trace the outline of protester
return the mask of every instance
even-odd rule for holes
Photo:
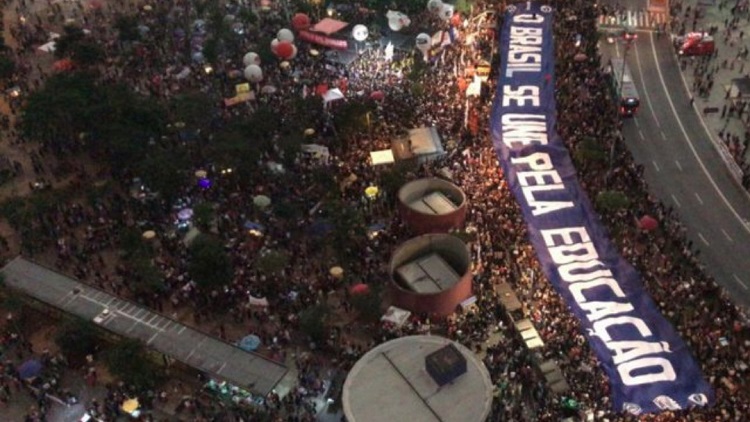
[[[545,342],[540,358],[557,360],[571,389],[566,395],[599,420],[632,420],[611,406],[607,382],[575,319],[543,274],[528,239],[524,220],[502,174],[487,131],[492,99],[488,95],[466,98],[458,78],[482,60],[489,60],[496,36],[472,18],[496,8],[490,2],[477,1],[465,26],[456,27],[462,40],[433,51],[418,82],[406,76],[424,60],[410,51],[396,50],[390,60],[380,47],[369,48],[350,66],[324,62],[301,47],[292,65],[298,80],[311,80],[310,89],[320,84],[339,87],[344,80],[348,93],[382,91],[384,98],[373,114],[368,136],[358,137],[343,151],[335,151],[327,162],[301,157],[285,169],[295,184],[279,183],[277,176],[260,170],[254,176],[258,192],[241,191],[236,184],[217,182],[206,191],[187,179],[179,196],[184,206],[207,201],[217,204],[217,228],[234,264],[235,278],[228,288],[205,291],[189,276],[189,249],[179,236],[160,236],[156,263],[164,278],[164,291],[146,295],[137,293],[131,269],[112,257],[120,231],[143,220],[158,233],[175,233],[174,217],[115,190],[90,203],[75,197],[31,219],[56,241],[54,263],[60,270],[117,295],[128,296],[169,315],[187,311],[199,326],[216,319],[217,310],[225,310],[239,329],[258,336],[264,346],[258,351],[278,360],[293,361],[299,375],[296,387],[283,397],[272,394],[260,406],[234,406],[231,411],[249,418],[262,411],[282,420],[311,420],[322,407],[314,400],[327,390],[326,375],[331,368],[347,371],[371,346],[395,336],[427,332],[442,333],[486,354],[484,359],[496,388],[492,420],[561,420],[567,411],[562,405],[563,397],[550,392],[535,366],[539,358],[525,349],[494,289],[501,282],[511,283]],[[382,198],[382,206],[374,207],[361,199],[365,187],[380,184],[387,171],[369,165],[368,152],[389,147],[391,140],[408,128],[435,125],[442,137],[455,143],[446,157],[412,170],[406,179],[437,174],[438,169],[449,167],[454,181],[467,193],[470,206],[467,225],[477,230],[471,245],[477,264],[475,276],[476,311],[461,313],[446,321],[433,321],[416,314],[404,327],[377,326],[368,340],[357,339],[350,326],[334,329],[325,344],[310,344],[300,333],[300,313],[331,295],[342,297],[339,312],[351,313],[346,283],[330,277],[328,264],[311,257],[321,241],[309,233],[316,216],[307,216],[293,224],[253,206],[253,195],[261,193],[271,198],[291,198],[312,207],[320,198],[311,174],[320,167],[340,182],[355,173],[356,180],[341,189],[341,204],[364,212],[367,225],[386,220],[384,233],[355,251],[346,271],[363,282],[378,283],[388,279],[383,263],[409,232],[393,215],[392,198]],[[596,46],[596,6],[580,0],[567,0],[555,5],[557,130],[571,152],[590,136],[614,147],[617,155],[611,172],[586,162],[576,163],[580,179],[591,198],[604,189],[620,190],[630,198],[630,207],[615,213],[600,209],[601,217],[624,257],[638,269],[648,292],[691,347],[718,396],[714,408],[664,413],[646,420],[741,420],[748,412],[747,364],[750,354],[746,317],[704,271],[674,212],[648,195],[642,167],[635,164],[616,133],[621,123],[609,97]],[[135,14],[148,28],[147,41],[127,66],[104,66],[104,80],[125,81],[140,93],[167,99],[187,89],[233,91],[235,80],[210,76],[178,47],[173,36],[183,23],[202,18],[186,1],[166,1],[147,11],[140,5],[107,3],[102,10],[91,11],[77,3],[72,12],[108,50],[108,58],[117,59],[123,52],[110,18],[119,11]],[[31,3],[20,3],[15,10],[28,18],[10,29],[18,45],[14,52],[21,69],[17,82],[25,92],[41,86],[48,71],[34,64],[35,46],[46,41],[48,24],[60,24],[58,16],[30,12]],[[264,67],[266,82],[279,88],[275,96],[261,96],[257,101],[283,115],[303,89],[278,66]],[[34,173],[44,179],[61,155],[48,145],[36,146],[11,127],[9,134],[28,151]],[[126,385],[107,385],[107,398],[89,404],[93,415],[112,419],[122,398],[139,393],[148,407],[155,393],[136,392]],[[180,400],[176,410],[208,420],[227,410],[199,391]],[[265,274],[256,267],[261,252],[272,249],[288,251],[289,262],[279,274]],[[221,109],[221,126],[257,108],[256,103]],[[644,234],[632,222],[646,213],[660,220],[659,230]],[[261,23],[260,32],[272,36],[287,22],[274,13]],[[317,132],[332,133],[335,105],[318,117]],[[412,25],[448,29],[426,12],[411,17]],[[244,222],[259,221],[266,229],[261,239],[248,238]],[[44,259],[47,246],[24,243],[23,253]],[[586,61],[575,61],[574,35],[581,34]],[[87,184],[94,180],[84,167],[74,168],[76,183]],[[225,70],[239,67],[247,46],[243,44]],[[267,307],[249,306],[248,295],[267,299]],[[187,78],[175,80],[175,69],[191,68]],[[231,330],[221,325],[221,337],[233,341]],[[486,343],[493,331],[502,335],[497,344]],[[471,128],[466,115],[476,116],[478,131]],[[14,114],[21,104],[10,104]]]

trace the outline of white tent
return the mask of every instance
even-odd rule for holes
[[[55,51],[56,47],[56,41],[52,40],[38,47],[38,50],[48,53],[51,53]]]
[[[390,306],[386,312],[381,318],[381,321],[394,323],[398,327],[402,326],[408,319],[412,312],[394,306]]]
[[[371,164],[374,166],[389,164],[391,164],[395,161],[392,149],[385,149],[387,150],[371,151],[370,154]]]
[[[258,298],[251,295],[248,295],[248,303],[250,306],[267,307],[270,305],[265,297],[261,298]]]
[[[317,158],[324,159],[328,159],[330,155],[329,149],[324,146],[316,144],[301,144],[301,151],[304,153],[309,154]]]
[[[335,88],[327,91],[323,96],[324,103],[328,103],[332,101],[344,99],[345,97],[341,90],[337,88]]]

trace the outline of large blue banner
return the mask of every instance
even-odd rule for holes
[[[527,224],[530,238],[546,275],[580,321],[589,342],[611,382],[615,410],[636,414],[709,405],[713,400],[713,393],[690,351],[671,325],[660,313],[644,288],[636,270],[622,258],[610,242],[578,180],[568,152],[556,132],[556,107],[554,95],[554,56],[552,25],[553,11],[550,6],[529,2],[508,7],[500,37],[501,71],[491,118],[492,139],[509,185],[521,207]]]

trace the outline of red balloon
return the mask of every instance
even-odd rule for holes
[[[276,48],[274,52],[278,57],[286,60],[291,58],[294,53],[294,48],[291,42],[286,41],[282,41],[278,43]]]
[[[292,27],[297,30],[301,30],[309,28],[311,24],[310,18],[306,14],[302,13],[298,13],[293,16],[292,21]]]

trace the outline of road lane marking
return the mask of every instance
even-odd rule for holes
[[[671,194],[671,196],[673,200],[677,206],[677,207],[681,207],[681,204],[680,203],[674,194]]]
[[[655,160],[652,160],[652,162],[657,172],[660,172],[660,169],[658,165]]]
[[[198,345],[191,349],[191,351],[185,359],[186,362],[191,358],[196,351],[196,350],[200,348],[207,339],[207,337],[203,337],[203,338],[198,344]]]
[[[691,151],[698,162],[703,172],[723,202],[738,221],[743,222],[742,218],[726,197],[718,186],[716,182],[709,172],[705,164],[698,153],[683,124],[677,112],[671,97],[667,89],[663,74],[659,62],[653,38],[653,34],[649,32],[652,50],[656,64],[657,72],[667,99],[683,135],[688,144]],[[704,122],[703,125],[706,132],[710,137],[710,133]],[[747,233],[750,234],[750,227],[744,226]],[[681,78],[682,73],[680,72]]]
[[[639,135],[642,140],[645,140],[645,138],[641,130],[639,129],[638,131]]]
[[[727,239],[731,242],[733,242],[733,240],[731,236],[723,229],[721,229],[722,232]]]
[[[742,280],[735,274],[733,274],[733,278],[746,290],[748,290],[748,287],[743,280]]]
[[[637,118],[633,118],[633,120],[635,123],[636,127],[640,127],[640,125]]]
[[[701,205],[705,204],[704,203],[702,199],[698,193],[696,191],[694,194],[696,198]]]
[[[662,131],[660,131],[661,136],[663,140],[666,140],[667,139],[665,133]]]
[[[642,68],[637,48],[632,48],[635,52],[636,62],[639,74],[642,77],[638,78],[641,84],[641,90],[638,92],[642,92],[645,96],[648,107],[657,126],[657,127],[661,129],[661,126],[652,104],[649,93],[645,86]]]
[[[675,163],[680,171],[683,171],[683,169],[679,161],[677,160],[675,160]]]
[[[698,233],[699,238],[707,245],[705,246],[710,246],[710,244],[707,240],[702,234],[703,233]]]
[[[158,336],[159,332],[155,332],[149,339],[147,342],[147,345],[150,345],[153,340]]]

